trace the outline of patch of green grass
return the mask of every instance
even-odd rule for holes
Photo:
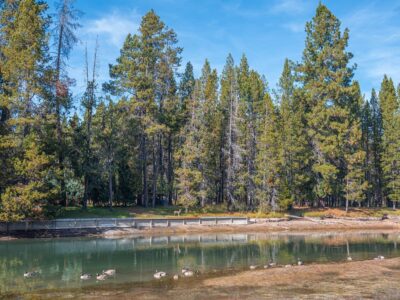
[[[174,211],[182,210],[179,217],[189,218],[193,217],[213,217],[226,216],[239,217],[262,218],[282,218],[286,215],[294,215],[308,217],[328,217],[332,216],[341,217],[382,217],[384,214],[400,216],[400,209],[395,211],[389,208],[375,208],[371,209],[365,208],[353,208],[346,214],[344,209],[331,208],[323,209],[314,209],[298,208],[285,212],[252,212],[240,211],[230,212],[226,210],[226,206],[219,205],[212,206],[189,208],[187,214],[184,207],[180,206],[170,206],[166,207],[160,206],[153,208],[146,208],[137,206],[133,207],[115,207],[111,210],[105,207],[89,207],[85,210],[79,207],[70,207],[64,208],[54,217],[61,218],[125,218],[129,217],[144,218],[173,218],[178,216],[174,215]]]
[[[120,208],[118,207],[111,210],[109,208],[95,207],[89,207],[85,210],[79,207],[68,207],[63,209],[63,210],[58,217],[63,219],[72,218],[70,219],[79,218],[123,218],[132,217],[132,215],[129,210],[130,209],[124,208]]]
[[[318,218],[319,217],[326,217],[330,214],[329,213],[322,211],[308,211],[304,212],[303,216],[306,217]]]

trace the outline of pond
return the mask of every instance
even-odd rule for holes
[[[0,294],[10,295],[47,290],[77,289],[104,285],[110,286],[131,283],[157,282],[152,275],[157,271],[164,271],[170,276],[181,273],[182,268],[187,267],[200,272],[200,276],[219,271],[249,269],[250,264],[262,266],[272,261],[280,265],[295,264],[299,258],[306,264],[325,262],[335,262],[346,261],[349,255],[355,260],[366,260],[382,255],[386,257],[400,257],[400,247],[396,247],[400,239],[399,234],[391,233],[341,233],[289,234],[241,233],[239,234],[215,234],[117,238],[71,238],[49,239],[25,239],[0,242]],[[100,282],[96,280],[95,274],[107,269],[116,269],[116,275]],[[24,272],[35,271],[40,274],[32,278],[24,278]],[[89,273],[93,275],[92,279],[84,281],[79,278],[82,273]]]

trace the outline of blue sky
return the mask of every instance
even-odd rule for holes
[[[77,32],[81,42],[74,49],[69,62],[69,75],[78,80],[73,92],[79,97],[84,91],[83,75],[84,55],[85,44],[89,46],[89,58],[92,54],[96,37],[99,36],[99,54],[98,81],[103,82],[108,80],[108,64],[114,62],[127,34],[136,32],[142,17],[148,10],[154,9],[164,22],[176,31],[179,39],[179,45],[184,48],[182,66],[190,59],[198,76],[204,61],[207,57],[212,66],[221,71],[228,53],[232,53],[237,63],[244,52],[248,58],[250,66],[266,76],[270,88],[275,88],[286,57],[296,61],[300,61],[304,45],[305,34],[304,30],[305,22],[311,19],[318,4],[318,0],[236,0],[229,1],[205,0],[95,0],[76,0],[76,7],[84,13],[81,19],[82,28]],[[334,0],[324,2],[342,22],[342,26],[350,29],[349,49],[354,55],[353,63],[358,65],[355,78],[360,81],[362,92],[369,96],[371,88],[379,88],[380,82],[385,73],[392,77],[397,84],[400,80],[400,1],[388,0],[374,1]]]

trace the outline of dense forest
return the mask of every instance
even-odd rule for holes
[[[79,39],[76,34],[81,13],[74,8],[72,0],[61,0],[56,15],[50,15],[48,5],[40,0],[0,0],[0,221],[43,217],[56,207],[96,205],[100,206],[129,205],[153,206],[163,204],[190,206],[223,205],[228,210],[285,210],[295,205],[340,207],[359,206],[373,207],[394,206],[400,199],[400,90],[388,76],[384,77],[379,91],[372,90],[370,100],[361,95],[359,83],[353,79],[356,67],[348,50],[349,32],[325,5],[319,3],[314,18],[305,24],[306,38],[301,62],[285,61],[277,89],[268,87],[266,78],[250,67],[244,54],[238,63],[229,54],[221,75],[205,59],[200,78],[195,78],[191,62],[182,67],[182,52],[175,31],[164,24],[154,10],[143,16],[138,32],[127,36],[116,61],[109,66],[110,81],[100,86],[96,77],[97,55],[82,67],[86,75],[86,89],[79,103],[74,103],[71,88],[74,84],[67,71],[68,59]],[[79,105],[81,113],[74,113],[73,106]]]

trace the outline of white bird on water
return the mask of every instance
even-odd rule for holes
[[[166,276],[166,273],[161,271],[159,273],[156,269],[156,273],[152,276],[156,279],[160,279]]]
[[[103,281],[107,279],[107,275],[105,274],[96,274],[96,279],[100,281]]]
[[[37,271],[33,271],[29,272],[25,272],[24,275],[25,278],[31,278],[39,275],[40,273]]]
[[[81,274],[80,279],[83,280],[87,280],[91,279],[92,275],[87,273],[83,273],[85,274]]]
[[[116,274],[116,270],[114,269],[110,269],[106,270],[104,270],[103,269],[102,274],[104,274],[108,276],[114,276]]]
[[[194,272],[190,270],[188,270],[182,274],[186,277],[192,277],[194,274]]]

